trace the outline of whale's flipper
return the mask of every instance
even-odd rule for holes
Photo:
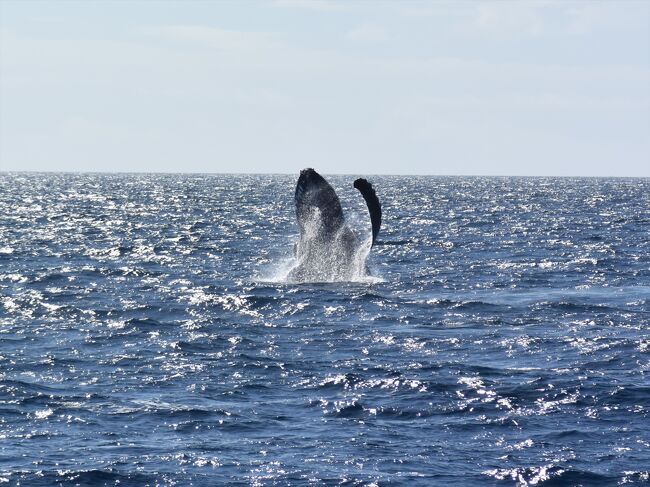
[[[344,224],[344,218],[342,208],[339,200],[334,190],[328,182],[313,169],[309,168],[301,171],[296,187],[295,195],[296,213],[301,235],[305,230],[305,226],[310,218],[313,218],[314,210],[317,209],[320,215],[320,220],[322,236],[330,236],[335,234]]]
[[[365,178],[360,178],[354,181],[354,187],[360,191],[366,202],[370,214],[372,229],[372,242],[371,246],[374,244],[380,229],[382,217],[382,212],[381,205],[374,189],[371,184]]]

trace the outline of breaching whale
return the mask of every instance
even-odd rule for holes
[[[295,190],[295,207],[300,236],[295,248],[296,265],[290,272],[288,278],[293,281],[336,281],[349,280],[365,272],[365,258],[370,247],[374,245],[381,226],[382,212],[381,205],[373,187],[366,179],[360,178],[354,181],[354,187],[360,191],[368,207],[372,230],[372,238],[369,246],[347,225],[338,196],[330,184],[313,169],[309,168],[301,171]]]

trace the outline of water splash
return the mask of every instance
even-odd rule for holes
[[[333,234],[327,232],[318,208],[312,208],[304,222],[302,236],[294,244],[294,253],[293,257],[281,261],[274,270],[270,280],[274,282],[301,283],[340,282],[360,282],[367,283],[382,282],[380,278],[371,275],[367,263],[372,241],[371,234],[359,235],[352,231],[348,225],[344,225]]]

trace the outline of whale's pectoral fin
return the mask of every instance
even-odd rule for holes
[[[354,187],[360,191],[366,202],[370,214],[372,229],[372,246],[374,244],[380,229],[382,217],[382,212],[381,205],[374,189],[371,184],[365,178],[360,178],[354,181]]]
[[[313,169],[309,168],[301,171],[296,187],[295,196],[296,214],[301,234],[304,233],[306,220],[312,216],[314,209],[318,209],[323,227],[323,231],[332,236],[344,223],[344,218],[342,208],[339,199],[331,185]]]

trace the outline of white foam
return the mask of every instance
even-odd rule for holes
[[[286,283],[319,283],[336,282],[371,283],[384,282],[382,278],[368,273],[367,262],[371,247],[371,234],[367,235],[363,240],[357,240],[354,250],[350,253],[349,229],[344,226],[334,238],[325,242],[318,237],[320,216],[315,212],[314,216],[308,219],[304,229],[305,237],[303,241],[308,248],[297,249],[300,242],[295,243],[298,256],[288,257],[280,260],[259,279],[263,282]]]

